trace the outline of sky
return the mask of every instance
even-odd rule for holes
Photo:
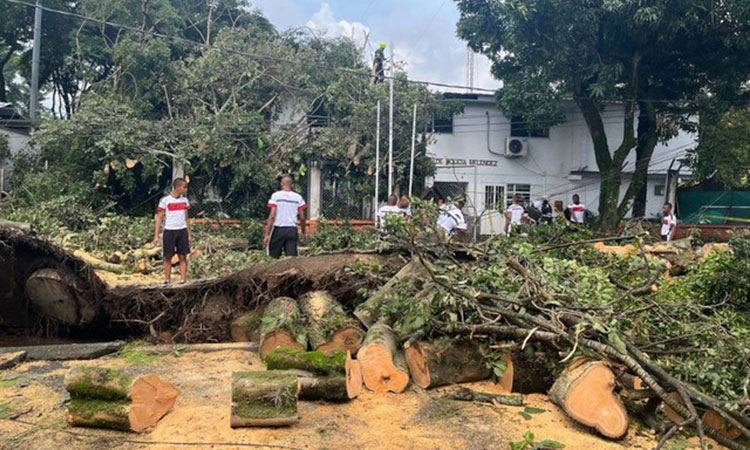
[[[467,50],[465,42],[458,39],[455,32],[459,14],[454,0],[330,0],[326,1],[304,0],[252,0],[252,6],[258,9],[279,29],[308,27],[318,33],[333,37],[341,35],[352,38],[361,46],[365,39],[365,34],[369,33],[368,45],[365,55],[369,61],[380,42],[392,43],[396,61],[405,61],[409,79],[467,86]],[[489,61],[483,55],[475,55],[474,87],[497,89],[501,83],[491,76]],[[431,87],[432,89],[464,92],[466,90]]]

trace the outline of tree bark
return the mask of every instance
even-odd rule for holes
[[[517,395],[492,394],[474,391],[465,387],[459,389],[453,393],[453,399],[457,400],[489,403],[491,404],[496,403],[511,406],[523,406],[523,395]]]
[[[418,386],[426,389],[456,383],[460,383],[483,380],[490,378],[492,372],[483,360],[479,344],[474,341],[446,338],[430,342],[417,342],[405,350],[405,356],[413,382]]]
[[[633,176],[630,184],[628,187],[618,208],[618,214],[623,218],[633,206],[633,217],[645,217],[645,196],[647,193],[647,182],[648,170],[653,153],[658,140],[657,120],[655,108],[651,102],[641,101],[639,105],[640,110],[639,114],[638,133],[638,137],[636,149],[636,162]],[[640,192],[643,197],[642,211],[640,204],[637,210],[634,204],[636,197]]]
[[[350,400],[347,390],[347,381],[346,376],[342,375],[324,376],[315,376],[311,374],[302,374],[298,373],[300,388],[299,398],[303,400],[312,400],[310,401],[322,400],[334,402],[344,402]]]
[[[347,350],[352,353],[356,353],[364,336],[364,332],[359,327],[356,321],[348,316],[341,305],[329,294],[324,291],[312,291],[299,298],[299,307],[308,324],[308,338],[312,348],[319,351],[334,350]]]
[[[234,342],[260,342],[260,329],[262,322],[264,308],[261,307],[242,315],[233,321],[230,329],[230,333]]]
[[[93,343],[81,343],[12,347],[0,347],[0,354],[12,352],[22,351],[26,353],[26,359],[32,361],[37,361],[41,360],[46,361],[83,360],[95,359],[108,354],[114,353],[122,349],[125,345],[125,341],[111,341],[113,342]]]
[[[253,372],[233,372],[232,381],[231,427],[276,426],[290,425],[298,422],[297,401],[300,385],[296,372],[292,371],[257,371]]]
[[[25,283],[25,291],[30,303],[44,316],[55,319],[67,325],[79,326],[91,323],[96,317],[99,309],[87,298],[78,294],[79,290],[76,284],[76,276],[56,269],[46,268],[37,271],[30,275]]]
[[[346,351],[342,350],[318,351],[313,351],[307,352],[285,348],[278,348],[264,358],[269,370],[288,370],[293,369],[306,371],[318,375],[328,376],[339,375],[345,375],[346,371],[345,367],[346,355]]]
[[[362,346],[357,354],[357,358],[361,366],[362,376],[365,386],[369,389],[379,393],[391,392],[400,393],[405,389],[409,381],[408,369],[399,340],[392,328],[381,320],[374,324],[369,329]]]
[[[280,347],[288,348],[301,351],[305,350],[307,346],[306,330],[300,315],[299,309],[295,300],[287,297],[278,297],[270,302],[265,309],[264,317],[260,332],[261,337],[260,344],[260,355],[262,359]]]

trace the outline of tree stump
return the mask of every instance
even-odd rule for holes
[[[265,309],[260,330],[260,355],[262,359],[277,348],[281,347],[304,351],[307,346],[306,330],[301,317],[298,306],[295,300],[287,297],[278,297],[270,302]]]
[[[356,353],[364,336],[356,321],[348,316],[342,307],[331,295],[324,291],[312,291],[299,298],[299,306],[308,323],[308,336],[310,344],[313,349],[322,351],[335,349],[346,350]]]
[[[409,281],[420,283],[423,282],[429,278],[429,272],[419,259],[413,259],[406,265],[384,285],[377,290],[373,295],[355,309],[354,314],[368,329],[380,319],[380,310],[383,304],[390,302],[402,289],[402,283]]]
[[[299,398],[303,400],[312,400],[310,401],[323,400],[333,402],[342,402],[350,400],[347,389],[347,379],[345,375],[317,376],[310,373],[298,372],[298,376],[300,384]]]
[[[306,371],[318,375],[345,375],[345,366],[346,354],[345,350],[317,351],[306,352],[293,349],[283,348],[277,348],[274,352],[266,355],[265,360],[268,370],[288,370],[293,369]]]
[[[232,382],[231,427],[280,426],[290,425],[298,422],[297,402],[300,386],[296,372],[292,371],[277,371],[236,372],[232,373]]]
[[[378,393],[392,392],[401,393],[407,387],[409,380],[408,369],[399,340],[392,328],[383,321],[379,321],[370,327],[358,353],[357,358],[361,366],[362,377],[367,388]]]
[[[123,370],[78,366],[70,370],[64,380],[64,388],[72,395],[68,408],[67,420],[70,425],[129,430],[139,432],[154,425],[174,404],[180,390],[171,384],[163,382],[155,375],[136,376],[127,369]]]
[[[244,314],[235,319],[231,324],[230,333],[234,342],[260,342],[260,330],[262,323],[264,308],[258,308],[250,312]]]
[[[484,363],[479,344],[473,341],[450,339],[446,338],[430,342],[419,342],[415,343],[405,350],[405,356],[413,382],[418,386],[426,389],[450,384],[483,380],[489,378],[493,371]]]
[[[582,424],[596,429],[603,436],[614,439],[622,438],[626,434],[628,427],[628,417],[624,406],[619,397],[613,391],[615,384],[615,376],[606,364],[600,361],[588,361],[563,371],[557,379],[550,390],[549,399],[560,407],[572,418]]]
[[[347,391],[349,398],[356,398],[361,394],[363,383],[360,361],[353,359],[351,353],[347,351],[345,364],[346,376],[346,381]]]
[[[68,325],[78,326],[87,324],[93,321],[97,314],[97,307],[86,299],[77,295],[74,277],[69,277],[59,270],[46,268],[35,272],[28,277],[25,284],[25,292],[31,304],[43,315],[57,320]]]

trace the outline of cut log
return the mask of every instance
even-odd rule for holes
[[[541,393],[547,393],[555,381],[557,373],[549,363],[550,359],[549,354],[542,351],[532,351],[527,347],[526,351],[512,352],[503,356],[502,360],[506,361],[506,373],[499,379],[499,383],[510,392],[514,392],[522,394]]]
[[[26,295],[32,305],[43,315],[68,325],[79,326],[91,323],[97,315],[97,307],[88,300],[76,294],[78,290],[75,285],[75,278],[55,269],[45,268],[37,271],[30,275],[26,281],[25,288]]]
[[[72,425],[76,425],[130,430],[138,432],[150,427],[159,421],[162,416],[173,406],[179,393],[178,389],[170,383],[162,382],[157,376],[152,374],[141,376],[136,375],[133,370],[123,370],[81,366],[70,369],[64,380],[64,386],[71,396],[68,412],[68,422]]]
[[[487,379],[491,376],[492,372],[483,360],[479,344],[475,341],[451,339],[447,338],[429,342],[416,342],[405,350],[405,356],[413,382],[418,386],[424,388],[431,388],[449,384],[476,381]]]
[[[392,392],[397,393],[403,392],[409,381],[408,369],[399,340],[390,326],[383,321],[379,321],[370,327],[358,353],[357,358],[361,366],[362,377],[367,388],[378,393]]]
[[[364,336],[364,332],[359,327],[356,321],[348,316],[341,305],[328,293],[324,291],[312,291],[300,297],[299,302],[300,310],[307,320],[308,328],[308,336],[310,344],[313,349],[322,351],[340,349],[356,353]]]
[[[0,370],[10,369],[15,366],[26,358],[27,353],[24,351],[15,351],[17,352],[0,353]]]
[[[108,354],[114,353],[122,349],[125,345],[125,341],[112,341],[114,342],[92,343],[81,343],[31,346],[13,347],[0,347],[0,354],[22,351],[26,353],[25,359],[31,361],[43,360],[48,361],[81,360],[95,359]],[[172,353],[175,347],[170,346]]]
[[[126,272],[126,267],[120,265],[109,263],[105,261],[95,257],[83,251],[79,250],[74,250],[73,255],[79,258],[87,263],[94,268],[97,269],[119,274]]]
[[[347,351],[345,366],[346,372],[346,385],[349,398],[356,398],[361,394],[363,383],[360,361],[353,359],[351,353]]]
[[[403,291],[402,284],[408,281],[412,281],[419,285],[429,278],[429,272],[421,263],[419,259],[413,259],[406,265],[384,285],[377,290],[373,295],[355,309],[354,314],[368,329],[380,319],[380,310],[383,305],[392,301],[394,297]],[[413,292],[417,292],[421,287],[417,287]]]
[[[308,372],[297,372],[300,384],[299,398],[302,400],[311,400],[309,401],[323,400],[333,402],[342,402],[350,400],[347,390],[347,380],[345,375],[321,376],[317,376]]]
[[[584,425],[594,428],[603,436],[614,439],[622,438],[628,430],[628,417],[624,406],[618,395],[613,392],[615,381],[614,373],[601,361],[588,361],[573,368],[564,370],[557,379],[550,390],[549,397],[551,401],[561,407],[571,418]]]
[[[298,306],[295,300],[287,297],[278,297],[270,302],[267,306],[265,310],[260,331],[260,355],[262,359],[280,347],[304,351],[307,346],[307,340],[305,327],[301,318]]]
[[[278,426],[290,425],[298,422],[297,405],[297,400],[300,388],[300,383],[295,371],[248,371],[244,372],[233,372],[232,377],[232,393],[231,416],[231,427]]]
[[[15,228],[20,230],[26,233],[32,233],[32,224],[25,222],[17,222],[4,220],[0,219],[0,226],[11,228]]]
[[[265,361],[269,370],[288,370],[293,369],[306,371],[318,375],[345,375],[345,368],[346,352],[342,350],[320,351],[314,351],[306,352],[294,349],[282,348],[278,348],[273,352],[265,356]]]
[[[231,323],[230,333],[234,342],[259,342],[260,338],[260,329],[262,322],[264,308],[258,308],[253,311],[244,314],[240,316]]]
[[[499,404],[511,406],[523,406],[523,395],[515,395],[493,394],[474,391],[468,388],[463,387],[455,391],[451,397],[455,400],[480,402],[494,404]]]
[[[501,357],[502,361],[505,361],[505,367],[502,376],[498,377],[497,384],[505,391],[509,393],[514,391],[513,390],[514,379],[515,373],[513,361],[510,355],[505,352]]]
[[[704,414],[702,418],[703,423],[710,427],[724,436],[731,440],[736,440],[742,436],[742,431],[729,423],[719,414],[711,410],[707,410]]]

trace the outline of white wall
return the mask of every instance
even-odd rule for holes
[[[551,202],[561,200],[567,205],[573,193],[577,193],[592,211],[596,212],[599,199],[599,177],[591,138],[582,115],[574,103],[570,102],[566,110],[566,122],[550,129],[549,138],[529,138],[529,156],[517,158],[506,158],[495,153],[503,154],[506,137],[510,137],[510,121],[495,107],[491,97],[485,97],[490,101],[476,102],[466,101],[464,113],[453,118],[453,133],[437,133],[428,147],[428,154],[440,159],[434,182],[468,182],[466,214],[478,216],[485,208],[484,201],[485,185],[531,184],[532,198],[548,193]],[[694,135],[683,132],[666,144],[658,145],[651,160],[646,217],[656,217],[660,210],[663,198],[654,197],[654,184],[664,184],[664,175],[673,157],[682,157],[695,141]],[[610,147],[613,151],[622,139],[622,105],[610,105],[603,111],[603,119]],[[626,161],[625,172],[633,171],[635,160],[634,150]],[[466,166],[445,165],[446,158],[465,160]],[[470,160],[487,160],[496,162],[496,166],[474,165]],[[487,145],[487,112],[490,116],[490,150]],[[488,218],[482,220],[482,233],[489,233]],[[621,197],[626,190],[630,177],[624,175]],[[593,172],[571,177],[575,171]],[[496,230],[501,216],[492,222]]]
[[[0,128],[0,135],[7,136],[9,145],[11,151],[11,155],[15,155],[22,149],[27,146],[31,139],[32,138],[28,135]]]

